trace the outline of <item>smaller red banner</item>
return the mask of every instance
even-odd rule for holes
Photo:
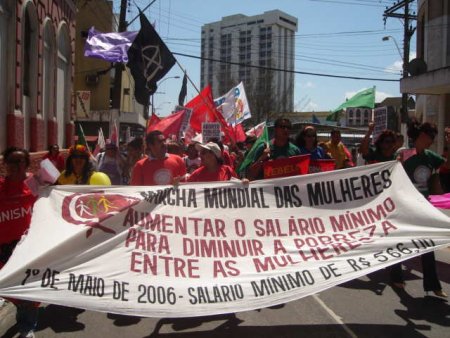
[[[285,177],[299,175],[307,174],[309,170],[310,155],[300,155],[287,158],[283,158],[274,160],[270,160],[264,163],[264,178],[272,178]]]
[[[320,160],[311,160],[309,166],[309,172],[310,174],[314,173],[331,171],[335,170],[336,166],[335,160],[333,159],[322,159]]]

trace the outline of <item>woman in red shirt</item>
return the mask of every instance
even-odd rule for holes
[[[65,161],[64,157],[60,152],[60,150],[58,144],[54,144],[48,147],[48,153],[43,157],[43,161],[44,159],[48,159],[54,164],[57,169],[61,172],[64,170],[65,166]]]
[[[0,220],[0,269],[4,266],[9,259],[22,236],[27,232],[31,221],[31,214],[36,198],[26,184],[27,170],[30,164],[30,157],[27,150],[14,147],[10,147],[3,152],[3,160],[7,174],[5,178],[0,178],[0,213],[6,215],[14,215],[14,217],[2,217]],[[16,318],[21,337],[34,337],[34,330],[37,324],[38,309],[39,303],[22,300],[18,300],[10,299],[17,307]]]
[[[232,167],[227,165],[223,164],[223,156],[220,148],[218,144],[211,142],[204,144],[196,144],[196,147],[200,154],[201,162],[201,166],[197,169],[191,173],[187,180],[189,182],[204,182],[223,181],[227,181],[234,177],[237,178],[237,175]]]

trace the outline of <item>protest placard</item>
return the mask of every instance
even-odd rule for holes
[[[202,138],[203,142],[208,142],[209,139],[215,138],[220,140],[221,138],[221,127],[219,122],[203,122],[202,125]]]
[[[372,138],[372,143],[375,143],[379,136],[383,131],[387,129],[387,107],[380,107],[375,109],[374,110],[373,114],[374,128]]]

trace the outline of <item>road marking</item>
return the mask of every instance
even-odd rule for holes
[[[312,295],[312,296],[316,301],[330,316],[333,319],[339,324],[343,327],[344,331],[352,338],[356,338],[358,337],[342,320],[337,314],[322,301],[317,294]]]

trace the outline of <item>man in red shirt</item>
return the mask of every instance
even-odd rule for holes
[[[167,148],[164,135],[161,131],[156,130],[149,133],[146,138],[148,157],[141,160],[136,163],[133,170],[131,185],[165,185],[176,184],[186,176],[186,167],[184,162],[180,156],[167,153]]]

